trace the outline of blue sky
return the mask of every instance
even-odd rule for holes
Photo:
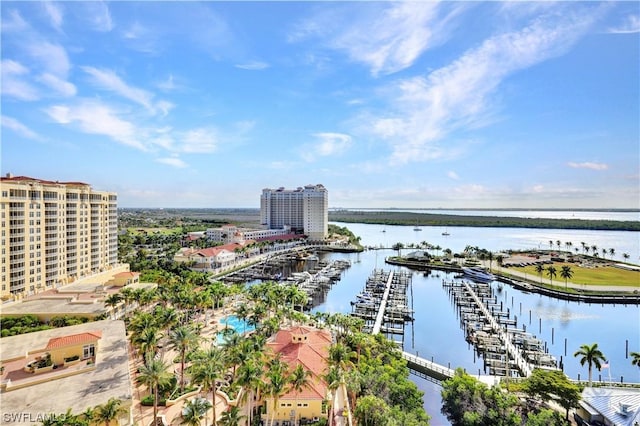
[[[258,207],[262,188],[322,183],[329,191],[330,207],[481,208],[640,208],[640,56],[640,3],[636,2],[352,2],[1,2],[2,60],[2,172],[51,180],[88,182],[97,190],[117,191],[121,207]]]

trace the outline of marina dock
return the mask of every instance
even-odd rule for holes
[[[374,270],[368,279],[363,290],[352,303],[352,315],[361,318],[365,321],[365,331],[374,334],[382,333],[395,340],[392,336],[404,336],[405,323],[413,320],[413,311],[409,306],[409,291],[411,284],[411,272]],[[401,344],[403,340],[395,342]]]
[[[490,285],[486,283],[479,283],[457,280],[450,282],[443,281],[443,286],[447,288],[461,320],[461,325],[465,331],[468,341],[473,345],[479,356],[483,358],[486,371],[495,376],[511,376],[515,373],[520,376],[527,377],[531,374],[534,368],[557,369],[555,358],[546,352],[546,344],[525,330],[517,328],[518,321],[516,316],[512,317],[508,308],[504,309],[502,303],[498,303]]]

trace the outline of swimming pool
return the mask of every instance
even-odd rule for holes
[[[223,329],[228,328],[235,330],[239,334],[244,334],[255,330],[254,326],[249,324],[245,321],[241,319],[234,315],[230,315],[223,318],[219,321]],[[224,344],[225,340],[224,331],[217,333],[217,344]]]

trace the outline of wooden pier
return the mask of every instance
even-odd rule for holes
[[[498,303],[489,284],[460,281],[447,282],[443,281],[443,286],[447,287],[456,307],[469,342],[473,344],[475,349],[484,360],[485,370],[489,369],[490,374],[498,376],[511,376],[514,371],[524,377],[528,377],[535,368],[557,369],[555,358],[546,352],[544,343],[531,334],[517,328],[517,317],[511,318],[511,313],[508,308],[505,312],[502,303]]]

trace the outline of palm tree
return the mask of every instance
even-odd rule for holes
[[[217,390],[218,380],[223,376],[224,370],[224,355],[221,349],[212,344],[208,350],[202,350],[195,353],[193,365],[190,368],[190,373],[194,382],[201,385],[203,390],[207,393],[212,391],[213,425],[217,424],[216,404],[217,402]]]
[[[242,397],[247,399],[247,413],[248,424],[252,424],[253,405],[254,395],[262,382],[263,364],[262,360],[259,356],[255,356],[239,366],[237,371],[236,382],[245,389]]]
[[[116,311],[115,307],[120,304],[121,300],[122,302],[122,298],[119,294],[115,293],[117,294],[113,294],[109,295],[104,301],[104,304],[112,308],[113,318],[114,319],[116,319]]]
[[[300,364],[298,364],[294,370],[290,373],[289,379],[290,389],[294,391],[296,395],[295,402],[295,407],[299,406],[298,405],[298,395],[303,389],[307,388],[310,384],[310,379],[311,373]],[[296,413],[296,417],[294,419],[294,426],[296,426],[299,417],[299,413]]]
[[[634,365],[640,368],[640,352],[630,352],[630,354],[632,358],[632,365]]]
[[[187,326],[179,326],[169,333],[169,346],[179,351],[181,363],[180,376],[180,392],[184,392],[184,373],[186,356],[187,352],[196,347],[199,342],[199,337],[191,327]]]
[[[603,354],[598,348],[598,343],[591,344],[593,345],[584,344],[580,346],[579,350],[574,353],[574,357],[581,356],[580,364],[584,366],[585,362],[588,366],[588,376],[589,386],[591,386],[592,380],[592,367],[595,366],[599,371],[601,368],[601,362],[606,360]]]
[[[565,291],[567,288],[567,283],[568,279],[572,278],[573,274],[573,271],[572,271],[570,266],[565,265],[561,267],[560,276],[565,279]]]
[[[611,248],[609,249],[610,259],[613,259],[613,257],[615,254],[615,249],[613,248]]]
[[[287,367],[286,363],[281,360],[280,355],[279,355],[268,363],[268,369],[267,376],[268,382],[266,385],[266,389],[267,395],[273,399],[273,408],[270,425],[273,426],[278,405],[279,398],[285,390],[287,385],[287,379],[286,375]]]
[[[557,271],[555,267],[553,266],[549,266],[547,269],[547,275],[549,276],[550,280],[550,285],[552,285],[553,278],[557,275],[556,273]]]
[[[539,275],[540,277],[540,281],[542,284],[542,273],[543,273],[545,269],[543,265],[541,264],[537,264],[536,267],[536,271]]]
[[[182,420],[181,424],[185,424],[189,426],[200,426],[202,420],[211,406],[210,402],[204,398],[197,397],[188,401],[184,406],[182,410]]]
[[[158,346],[161,335],[158,329],[151,327],[143,330],[138,334],[132,334],[131,339],[132,345],[138,349],[144,360],[149,356],[153,357],[156,353],[158,349]]]
[[[94,420],[100,422],[104,422],[105,426],[109,426],[112,421],[117,419],[121,415],[123,415],[127,410],[122,406],[122,400],[112,397],[104,404],[97,407],[96,406]]]
[[[240,409],[236,406],[230,406],[227,411],[223,412],[221,419],[221,424],[224,426],[237,426],[241,423],[239,422],[246,417],[240,414]]]
[[[151,356],[147,356],[144,365],[140,367],[138,381],[148,386],[154,396],[154,407],[153,416],[154,422],[157,418],[158,408],[158,388],[161,386],[165,386],[170,383],[171,379],[173,376],[169,371],[169,365],[164,363],[163,359],[156,359]]]

